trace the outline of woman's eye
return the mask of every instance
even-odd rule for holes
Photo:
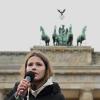
[[[42,66],[42,64],[40,63],[36,63],[37,66]]]
[[[34,63],[29,63],[28,66],[32,66],[33,64]]]

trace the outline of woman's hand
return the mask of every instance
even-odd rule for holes
[[[16,94],[18,96],[25,96],[28,90],[29,85],[30,87],[30,82],[29,82],[25,79],[24,79],[19,83]]]

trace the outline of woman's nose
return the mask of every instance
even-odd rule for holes
[[[32,67],[32,69],[36,69],[36,64],[33,64]]]

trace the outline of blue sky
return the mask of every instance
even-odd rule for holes
[[[41,24],[44,28],[46,33],[51,37],[55,25],[58,27],[63,24],[67,26],[65,27],[69,27],[70,24],[72,24],[74,38],[73,45],[76,46],[76,40],[77,36],[81,33],[82,28],[86,25],[87,27],[86,35],[86,39],[83,43],[83,45],[87,46],[91,46],[96,51],[100,51],[100,45],[99,47],[100,40],[99,35],[100,37],[100,27],[99,29],[100,23],[100,13],[99,8],[100,10],[99,1],[100,0],[0,0],[0,51],[28,51],[29,49],[35,45],[44,45],[44,42],[40,40],[41,33],[39,29],[39,28]],[[66,12],[64,13],[64,17],[65,16],[63,20],[60,20],[59,15],[59,14],[57,11],[57,9],[62,9],[60,10],[66,9]],[[52,38],[50,44],[51,46],[52,44]]]

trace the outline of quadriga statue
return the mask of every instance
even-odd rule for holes
[[[54,31],[52,35],[53,42],[54,46],[57,45],[55,46],[59,45],[57,46],[61,45],[65,45],[65,43],[63,43],[67,41],[63,38],[65,38],[65,36],[67,40],[67,37],[65,35],[65,31],[64,26],[63,24],[60,28],[59,26],[58,35],[57,32],[57,28],[58,27],[54,26]],[[64,40],[65,40],[66,41],[64,41]]]
[[[53,43],[54,45],[67,46],[71,46],[73,41],[72,27],[72,26],[69,27],[69,31],[67,27],[65,30],[65,25],[61,25],[63,26],[59,27],[59,31],[58,29],[59,34],[58,35],[56,29],[57,29],[55,25],[54,29],[54,33],[52,35]]]

